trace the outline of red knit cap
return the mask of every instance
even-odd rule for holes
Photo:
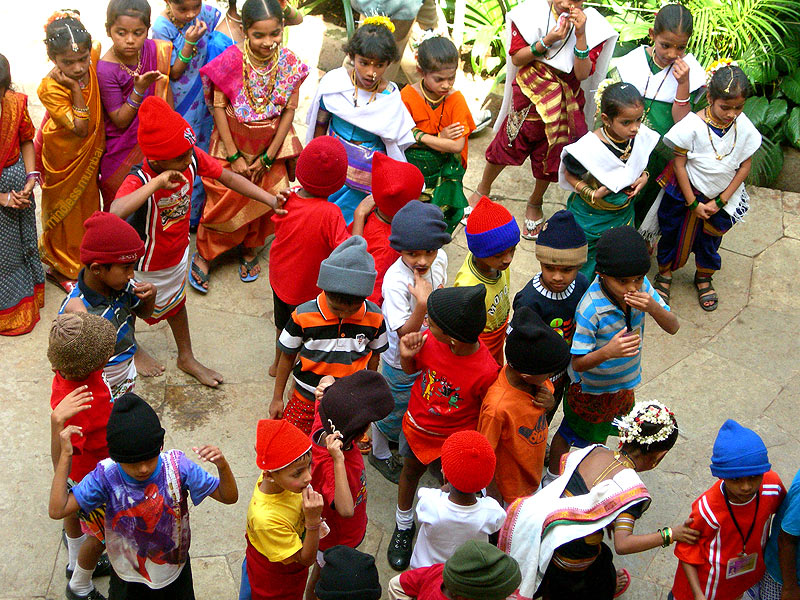
[[[258,467],[265,471],[275,471],[286,467],[307,453],[311,448],[310,438],[295,426],[285,420],[272,420],[264,419],[258,421],[257,428],[256,453],[256,462]]]
[[[87,266],[93,263],[106,264],[122,264],[134,262],[140,258],[144,250],[143,242],[134,228],[121,218],[111,213],[97,211],[84,222],[85,232],[80,247],[80,261]]]
[[[184,154],[195,145],[196,140],[194,132],[189,124],[161,98],[156,96],[148,96],[142,103],[139,110],[138,143],[145,157],[149,160],[167,160],[174,159]]]
[[[519,228],[513,216],[504,206],[491,200],[483,195],[468,217],[465,230],[469,249],[477,258],[487,258],[503,252],[519,243],[520,239],[520,233]]]
[[[456,490],[466,493],[475,493],[488,486],[494,477],[496,462],[495,452],[485,436],[474,430],[456,432],[446,439],[442,447],[441,462],[444,476]]]
[[[372,194],[377,208],[388,217],[392,217],[406,204],[411,200],[419,198],[424,188],[424,178],[420,170],[412,164],[395,160],[378,151],[373,154],[372,179]]]
[[[297,161],[295,172],[297,179],[305,191],[314,196],[322,198],[326,198],[342,188],[346,179],[348,164],[347,154],[344,147],[340,141],[330,136],[320,136],[312,140],[302,151]]]

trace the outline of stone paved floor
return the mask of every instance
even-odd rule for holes
[[[793,339],[800,333],[791,280],[800,256],[800,194],[751,188],[752,209],[745,224],[737,226],[723,241],[723,269],[715,281],[721,300],[718,311],[708,314],[699,309],[691,282],[691,268],[676,274],[672,304],[682,327],[676,336],[665,335],[650,319],[644,345],[644,375],[638,398],[663,400],[676,411],[683,435],[656,471],[642,475],[653,496],[652,506],[637,525],[637,531],[650,531],[686,518],[693,500],[713,482],[708,469],[715,430],[730,416],[759,431],[768,445],[772,463],[786,483],[796,472],[800,438],[794,426],[800,383]],[[237,477],[241,498],[235,506],[224,506],[209,499],[192,511],[192,564],[198,600],[235,599],[244,547],[245,510],[257,475],[253,451],[255,422],[264,415],[274,381],[267,376],[274,340],[270,287],[265,273],[258,281],[245,285],[238,281],[235,258],[223,258],[215,263],[208,296],[188,291],[188,305],[196,356],[224,374],[227,382],[217,391],[202,387],[175,368],[176,349],[167,326],[143,327],[137,337],[146,348],[169,366],[163,378],[139,380],[137,391],[157,408],[167,432],[166,447],[191,452],[191,447],[205,442],[220,445]],[[42,321],[31,334],[16,339],[0,338],[0,395],[0,438],[4,449],[0,487],[0,547],[6,548],[0,567],[0,598],[63,598],[65,556],[60,540],[60,525],[47,517],[46,508],[52,470],[49,454],[48,403],[51,375],[45,352],[49,325],[63,297],[56,288],[48,283]],[[375,554],[384,585],[392,573],[385,561],[386,544],[392,531],[396,489],[368,466],[370,524],[362,550]],[[654,550],[618,559],[635,577],[626,598],[654,600],[665,599],[677,562],[668,550]],[[531,183],[529,171],[524,167],[504,171],[492,191],[519,219]],[[514,293],[538,270],[533,243],[522,241],[512,266]],[[492,136],[487,131],[471,141],[471,165],[464,183],[472,190],[480,177],[482,153]],[[448,248],[451,281],[467,253],[463,232],[459,231]],[[548,215],[564,205],[564,194],[554,188],[549,191],[545,208]],[[34,90],[43,66],[21,83]],[[47,0],[36,11],[44,14],[62,4]],[[261,252],[262,266],[267,267],[268,250]],[[97,586],[104,592],[108,581],[100,579]],[[311,81],[304,91],[307,98],[314,86]]]

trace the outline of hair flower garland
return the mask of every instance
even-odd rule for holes
[[[621,418],[615,418],[611,423],[619,429],[620,444],[632,442],[644,446],[667,440],[677,428],[673,413],[663,404],[657,401],[643,401],[636,404],[628,415]],[[655,433],[646,437],[642,433],[641,423],[663,426]]]
[[[392,33],[396,32],[395,31],[395,27],[390,18],[384,15],[373,15],[366,18],[361,21],[361,25],[367,25],[371,24],[385,27]]]
[[[739,66],[738,62],[732,59],[728,58],[723,58],[712,62],[706,70],[707,77],[706,80],[706,85],[708,85],[716,72],[722,68],[738,67]]]

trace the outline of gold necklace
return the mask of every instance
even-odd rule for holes
[[[707,126],[707,132],[709,141],[716,158],[719,161],[732,154],[732,153],[735,148],[738,138],[737,120],[733,120],[734,137],[733,144],[730,149],[726,154],[719,154],[714,143],[711,128],[712,126],[723,131],[723,132],[730,127],[720,126],[715,122],[709,112],[707,106],[704,112],[705,116],[704,120]]]
[[[266,59],[265,62],[272,59],[272,64],[267,70],[259,70],[251,63],[251,52],[249,46],[249,40],[246,39],[244,45],[246,50],[243,54],[242,69],[243,86],[247,100],[256,113],[261,114],[267,110],[267,99],[264,95],[256,97],[250,81],[250,75],[254,73],[264,81],[264,91],[273,90],[277,71],[279,46],[270,58]]]
[[[423,97],[430,106],[431,104],[431,108],[436,108],[446,97],[446,95],[442,95],[438,100],[431,99],[425,91],[425,86],[423,81],[420,81],[420,89],[422,93]]]
[[[620,451],[614,453],[615,460],[625,467],[635,470],[635,464],[633,460],[625,453]]]
[[[627,160],[630,157],[631,153],[633,139],[628,139],[626,148],[621,148],[620,145],[626,141],[624,140],[616,140],[606,131],[606,127],[604,125],[601,129],[602,134],[605,140],[622,152],[619,158],[623,161]]]
[[[374,101],[378,92],[380,84],[380,79],[376,81],[373,88],[361,88],[356,82],[355,69],[354,67],[351,73],[351,81],[354,86],[354,91],[353,95],[354,107],[358,107],[358,93],[359,89],[363,89],[366,92],[372,92],[366,103],[367,105]]]
[[[118,61],[120,68],[132,77],[136,77],[140,74],[142,66],[142,51],[141,49],[138,51],[136,68],[133,70],[129,68],[127,64],[124,63],[122,59],[117,52],[116,48],[112,45],[112,51],[115,57]]]

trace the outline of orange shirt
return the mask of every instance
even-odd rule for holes
[[[497,457],[495,480],[504,501],[510,504],[517,498],[533,494],[539,486],[543,471],[548,431],[546,411],[534,404],[532,395],[511,385],[507,377],[507,365],[500,372],[496,381],[488,390],[482,404],[477,430],[486,437],[494,448]],[[552,393],[555,389],[548,379],[543,385]]]

